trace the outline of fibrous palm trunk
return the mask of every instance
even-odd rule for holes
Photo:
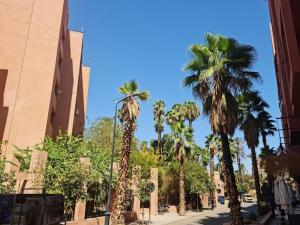
[[[192,126],[193,121],[191,120],[189,120],[189,128],[192,129],[192,128],[193,124]]]
[[[179,175],[179,214],[180,216],[184,216],[185,214],[185,196],[184,173],[184,160],[182,156],[180,160]]]
[[[236,155],[238,167],[238,175],[237,179],[239,183],[242,183],[242,178],[243,176],[241,166],[241,161],[239,153],[236,154]]]
[[[264,148],[265,154],[269,154],[270,152],[270,151],[269,147],[267,143],[266,134],[264,133],[262,133],[262,139]],[[269,173],[267,173],[267,180],[270,187],[272,186],[274,180],[274,176]]]
[[[223,133],[221,133],[222,148],[223,152],[223,157],[225,168],[226,184],[228,192],[229,200],[229,207],[231,210],[232,225],[242,225],[244,224],[243,219],[241,212],[240,202],[239,202],[238,198],[238,194],[233,166],[229,144],[228,138],[227,134]]]
[[[211,145],[210,148],[210,176],[212,184],[215,184],[214,171],[215,166],[214,163],[214,149]],[[213,190],[211,193],[211,197],[214,204],[216,206],[215,192]]]
[[[255,147],[252,147],[251,149],[251,153],[252,163],[253,173],[255,184],[257,198],[257,202],[260,203],[262,199],[261,197],[260,182],[258,169],[256,156]]]
[[[116,196],[113,214],[112,223],[114,225],[125,225],[125,197],[127,188],[128,178],[128,174],[129,158],[131,150],[132,137],[133,135],[134,129],[134,125],[133,121],[128,121],[125,125],[123,137],[122,149],[121,154],[118,173],[118,181],[116,189]]]
[[[266,135],[264,134],[262,134],[262,137],[263,145],[266,151],[267,150],[268,150],[267,140],[266,139]]]
[[[161,132],[159,128],[157,134],[158,132],[158,150],[161,156],[162,154],[161,141]]]

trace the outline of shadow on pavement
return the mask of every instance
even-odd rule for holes
[[[223,223],[229,222],[231,221],[230,214],[231,213],[219,213],[213,216],[208,216],[200,220],[196,221],[192,223],[187,223],[187,225],[191,225],[191,224],[195,225],[199,224],[204,225],[223,225]],[[256,212],[256,205],[250,205],[252,206],[242,207],[242,211],[244,219],[247,219],[249,213],[254,212]]]

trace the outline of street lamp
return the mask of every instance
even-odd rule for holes
[[[105,225],[109,225],[110,221],[110,216],[111,212],[110,211],[111,195],[112,189],[112,179],[113,167],[113,163],[115,151],[115,140],[116,126],[117,120],[118,104],[132,97],[137,96],[137,94],[132,94],[134,95],[125,96],[127,97],[120,99],[122,100],[115,100],[115,107],[114,122],[113,129],[112,146],[112,150],[110,166],[110,170],[109,185],[108,196],[106,209],[105,216]]]

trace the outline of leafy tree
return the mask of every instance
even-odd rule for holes
[[[128,177],[129,158],[131,151],[132,143],[135,127],[136,129],[136,120],[139,115],[140,111],[139,104],[139,100],[143,101],[147,100],[149,96],[148,92],[138,90],[138,84],[134,81],[130,81],[121,86],[119,90],[125,97],[122,103],[122,107],[119,114],[121,122],[123,123],[124,127],[123,139],[120,158],[118,176],[118,182],[116,188],[115,210],[113,216],[112,220],[112,224],[117,225],[125,224],[124,211],[125,210],[124,206],[126,190],[127,189]]]
[[[87,177],[88,196],[90,200],[96,201],[96,199],[101,202],[105,201],[107,194],[107,190],[109,179],[109,173],[110,153],[104,149],[99,145],[94,142],[87,140],[83,140],[82,147],[84,151],[90,160],[90,164],[89,173]],[[113,182],[113,187],[115,184],[115,175],[114,173]]]
[[[190,146],[192,142],[192,130],[185,125],[185,115],[184,108],[181,104],[177,104],[173,106],[171,111],[167,113],[167,122],[171,127],[172,134],[171,135],[173,143],[172,153],[175,158],[179,161],[179,215],[185,215],[185,189],[184,180],[185,182],[184,173],[184,165],[185,159],[190,152]]]
[[[138,188],[139,190],[138,197],[140,200],[142,206],[142,210],[143,220],[144,220],[145,211],[144,209],[144,205],[148,202],[150,201],[150,194],[151,196],[150,189],[150,183],[144,180],[140,180],[142,181],[140,182]]]
[[[206,34],[204,44],[196,44],[191,46],[190,49],[193,55],[193,58],[186,67],[186,71],[191,71],[192,74],[185,78],[184,85],[188,87],[192,87],[193,94],[202,101],[204,114],[209,116],[209,120],[212,128],[213,133],[220,136],[222,143],[223,158],[225,166],[225,172],[227,180],[227,184],[229,195],[229,206],[231,210],[232,222],[233,225],[239,225],[243,224],[243,219],[238,198],[238,194],[228,139],[228,135],[232,136],[238,124],[238,117],[239,109],[235,96],[243,91],[251,88],[254,80],[258,80],[261,76],[256,72],[249,71],[255,59],[255,51],[253,47],[248,45],[242,45],[234,39],[225,37],[220,35]]]
[[[112,147],[112,142],[113,128],[114,122],[113,118],[103,117],[99,117],[96,121],[91,123],[91,126],[87,129],[85,130],[84,139],[92,146],[97,146],[99,151],[101,152],[105,152],[110,155],[111,155]],[[115,145],[116,153],[117,159],[119,155],[121,150],[123,130],[119,123],[116,125],[115,140]]]
[[[158,164],[158,156],[152,151],[148,151],[144,149],[139,151],[136,150],[131,153],[129,163],[130,161],[130,167],[137,166],[137,165],[141,167],[141,176],[144,180],[145,179],[149,178],[151,168],[156,168]]]
[[[186,191],[190,193],[198,194],[202,194],[210,192],[214,192],[215,186],[214,184],[209,177],[207,172],[206,172],[205,168],[198,163],[191,161],[186,161],[184,166],[185,172],[185,181],[186,179],[185,185]]]
[[[188,121],[190,129],[192,129],[192,123],[200,116],[200,112],[199,108],[195,102],[194,102],[188,101],[190,102],[185,102],[184,105],[185,112],[185,116]]]
[[[247,91],[238,96],[238,100],[240,109],[240,118],[241,128],[244,133],[244,137],[248,146],[251,150],[251,153],[253,172],[255,182],[257,199],[260,204],[262,198],[261,194],[259,174],[258,170],[256,153],[255,149],[259,144],[259,122],[257,118],[257,114],[261,112],[266,108],[270,106],[265,102],[257,91]]]
[[[165,104],[164,102],[160,100],[155,102],[153,108],[154,119],[155,125],[155,130],[158,135],[157,142],[157,148],[161,155],[162,155],[161,142],[161,135],[164,130],[164,126],[165,114],[164,110],[165,108]]]
[[[54,141],[48,137],[44,140],[42,149],[48,152],[48,158],[45,171],[41,171],[44,175],[44,186],[46,193],[53,194],[63,194],[65,198],[65,209],[72,213],[75,206],[76,201],[81,200],[85,200],[87,196],[83,188],[87,180],[88,172],[85,168],[80,161],[80,158],[86,155],[82,146],[82,139],[74,137],[68,134],[64,134],[60,133]]]

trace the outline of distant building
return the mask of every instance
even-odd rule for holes
[[[275,64],[278,87],[278,91],[280,102],[280,107],[282,115],[283,133],[282,142],[285,147],[285,151],[290,152],[300,152],[300,0],[269,0],[270,13],[271,17],[271,29]]]
[[[13,153],[14,145],[23,148],[30,147],[40,143],[46,135],[55,137],[60,129],[76,136],[82,134],[85,122],[90,68],[82,65],[83,33],[68,30],[68,0],[1,0],[0,5],[0,21],[1,25],[0,46],[0,140],[8,140],[8,145],[2,151],[10,161],[17,163]],[[17,169],[10,165],[7,169]]]

